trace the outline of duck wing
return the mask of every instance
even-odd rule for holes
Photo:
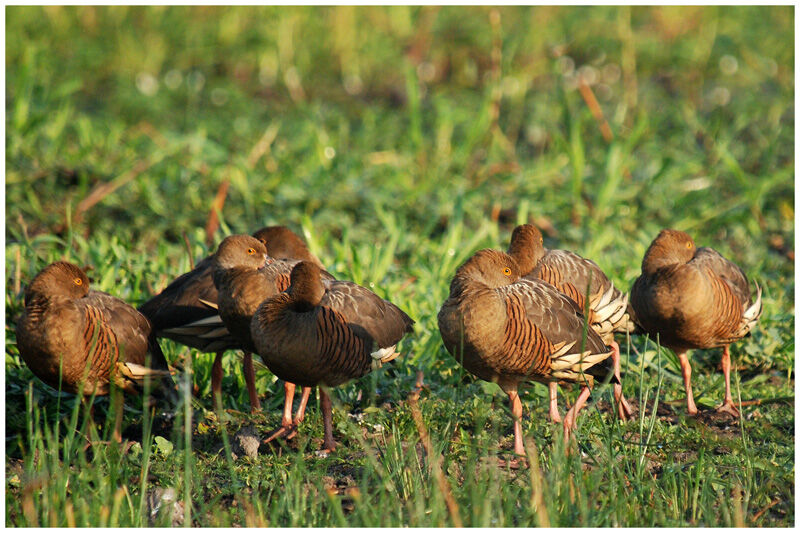
[[[503,370],[511,373],[545,377],[551,376],[576,382],[581,372],[610,356],[600,337],[591,328],[587,327],[576,302],[555,290],[552,286],[540,280],[524,279],[496,290],[506,304],[506,320],[502,353],[511,358],[509,368]]]
[[[350,326],[358,333],[368,336],[381,348],[393,346],[407,333],[412,331],[414,322],[408,315],[395,305],[381,298],[370,290],[355,283],[346,281],[324,280],[326,291],[319,306],[328,307],[341,314]]]

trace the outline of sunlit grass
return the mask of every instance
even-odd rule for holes
[[[8,8],[6,14],[6,517],[9,526],[166,526],[190,521],[199,526],[557,526],[794,525],[794,268],[789,256],[794,242],[793,8],[443,8],[387,8]],[[295,444],[250,458],[237,449],[237,431],[250,424],[262,435],[279,424],[282,386],[263,366],[256,370],[265,413],[251,417],[239,356],[231,351],[224,360],[224,414],[211,409],[210,380],[212,357],[163,340],[164,353],[196,396],[168,419],[130,399],[123,414],[128,450],[107,443],[113,414],[106,399],[95,400],[95,427],[76,398],[60,395],[34,378],[18,355],[14,332],[25,286],[44,265],[63,258],[88,267],[93,286],[139,305],[206,254],[229,232],[249,232],[267,224],[286,224],[301,234],[333,275],[361,283],[403,308],[417,322],[396,363],[333,392],[336,453],[321,458],[322,423],[315,399]],[[505,470],[495,460],[511,456],[511,414],[498,386],[474,380],[446,353],[435,322],[455,268],[480,247],[506,248],[514,224],[531,221],[543,229],[546,246],[570,249],[595,260],[620,288],[629,289],[647,245],[662,227],[682,229],[736,261],[764,290],[764,312],[753,335],[732,346],[735,397],[767,402],[744,407],[742,426],[686,417],[680,368],[674,354],[643,338],[621,339],[625,395],[649,407],[624,425],[611,416],[609,389],[600,386],[579,418],[577,454],[564,455],[559,428],[547,422],[547,389],[535,384],[523,391],[530,468]],[[700,409],[711,409],[722,400],[719,350],[695,352],[693,384]],[[435,474],[408,401],[420,369],[426,384],[416,405],[444,477]],[[230,183],[217,230],[207,243],[205,229],[215,195],[223,182]],[[598,118],[582,79],[603,114]],[[561,396],[574,402],[577,387]]]

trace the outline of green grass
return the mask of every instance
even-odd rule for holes
[[[316,526],[537,526],[794,526],[794,267],[788,256],[794,241],[794,9],[790,7],[533,8],[108,8],[6,7],[6,525],[136,526],[153,524]],[[262,435],[279,422],[282,387],[265,368],[256,373],[265,413],[250,417],[240,361],[232,352],[225,360],[223,420],[210,408],[211,357],[163,340],[168,361],[185,372],[196,395],[170,422],[129,399],[124,414],[130,451],[99,443],[84,452],[87,430],[96,442],[108,438],[108,399],[96,399],[94,427],[75,398],[58,394],[33,377],[18,355],[14,332],[25,286],[42,267],[60,257],[89,267],[93,286],[138,305],[211,250],[226,234],[284,223],[303,234],[332,274],[364,284],[405,309],[418,323],[401,345],[404,357],[389,367],[334,391],[334,430],[341,447],[327,458],[315,454],[323,435],[315,399],[298,439],[286,448],[250,459],[235,451],[236,431],[251,424]],[[775,401],[744,407],[742,423],[686,417],[677,358],[644,338],[622,341],[625,396],[647,407],[636,420],[619,424],[609,411],[610,388],[599,386],[578,422],[579,453],[564,456],[559,429],[547,422],[547,389],[533,384],[522,395],[531,467],[513,471],[496,466],[512,450],[510,410],[499,388],[466,375],[442,346],[435,319],[456,266],[481,247],[505,248],[513,225],[530,221],[542,227],[546,246],[570,249],[597,261],[620,288],[630,288],[647,245],[662,227],[681,229],[735,261],[764,288],[764,312],[753,335],[732,346],[735,396]],[[694,390],[701,411],[720,403],[723,389],[718,350],[694,351]],[[427,385],[417,404],[456,506],[448,505],[407,402],[419,369]],[[607,139],[577,85],[577,72],[588,81],[613,135]],[[173,489],[178,508],[151,518],[147,501],[155,489]],[[227,180],[230,187],[211,243],[204,230],[217,189]]]

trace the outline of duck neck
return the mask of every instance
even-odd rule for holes
[[[316,278],[312,277],[307,277],[297,280],[293,280],[289,290],[291,295],[292,308],[299,312],[307,312],[319,305],[325,292],[322,280],[317,276]]]
[[[217,267],[213,270],[212,277],[214,284],[218,291],[224,288],[229,288],[235,285],[238,281],[257,271],[253,269],[244,267],[239,267],[227,268]]]
[[[516,260],[519,265],[521,273],[526,274],[532,271],[548,251],[539,243],[526,242],[522,240],[512,240],[507,252]]]
[[[489,289],[489,287],[479,276],[470,272],[466,272],[462,275],[458,275],[452,279],[450,290],[450,297],[454,297],[456,298],[463,294],[476,292]]]
[[[647,275],[652,275],[665,268],[672,267],[687,263],[686,259],[677,253],[657,243],[653,243],[646,252],[642,262],[642,272]]]

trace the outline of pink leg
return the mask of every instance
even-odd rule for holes
[[[678,353],[678,355],[681,365],[687,398],[687,409],[690,415],[696,415],[698,411],[693,399],[691,383],[691,367],[686,352]]]
[[[736,407],[732,397],[730,383],[730,377],[731,363],[729,350],[729,346],[727,345],[723,348],[722,367],[725,379],[725,396],[723,404],[717,408],[717,412],[726,412],[737,418],[741,415]]]
[[[323,387],[320,387],[320,394],[321,406],[323,417],[324,430],[323,451],[333,452],[335,450],[336,444],[333,438],[332,423],[332,406],[330,398],[328,394]]]
[[[285,382],[285,397],[284,408],[281,425],[285,427],[288,427],[292,425],[292,411],[293,399],[295,391],[295,386],[293,383]]]
[[[557,401],[557,396],[558,386],[556,382],[550,382],[549,385],[550,409],[550,418],[553,423],[561,423],[561,418],[558,410]]]
[[[302,395],[300,403],[299,403],[297,412],[294,419],[294,423],[297,427],[304,420],[304,416],[305,410],[313,387],[302,387]]]
[[[296,427],[292,422],[292,408],[295,389],[297,387],[292,383],[284,382],[285,394],[284,408],[281,423],[281,427],[269,433],[263,442],[268,443],[279,437],[290,439],[296,435]],[[303,408],[305,407],[301,404]]]
[[[628,419],[632,414],[632,410],[629,404],[625,398],[622,390],[620,369],[621,371],[621,357],[619,344],[613,339],[610,344],[612,351],[612,359],[614,366],[614,372],[617,382],[613,385],[615,402],[617,404],[618,412],[618,417],[623,421]]]
[[[572,408],[567,413],[564,419],[563,426],[564,424],[564,438],[565,442],[568,442],[571,435],[571,430],[576,428],[577,426],[576,422],[578,413],[585,403],[589,396],[591,391],[588,387],[583,387],[578,398]]]
[[[245,351],[243,361],[245,379],[251,406],[251,413],[259,411],[261,408],[255,382],[255,370],[254,370],[252,353]]]
[[[522,415],[522,405],[517,390],[509,390],[511,391],[506,391],[510,401],[512,414],[514,421],[514,453],[523,457],[525,454],[522,437],[521,419]]]
[[[215,408],[222,409],[221,387],[221,383],[223,375],[222,364],[222,360],[223,352],[217,352],[212,367],[211,385],[212,391],[212,401]]]

